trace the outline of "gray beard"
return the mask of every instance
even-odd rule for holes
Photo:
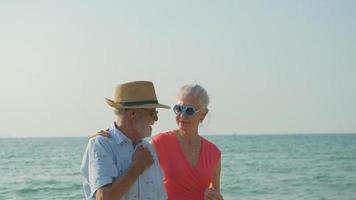
[[[135,127],[134,127],[137,133],[139,133],[140,138],[145,138],[150,136],[151,134],[151,130],[148,125],[139,124],[135,124]]]

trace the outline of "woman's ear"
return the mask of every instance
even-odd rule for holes
[[[201,120],[200,118],[201,123],[205,118],[208,112],[208,110],[207,108],[204,112],[204,115],[203,113]]]

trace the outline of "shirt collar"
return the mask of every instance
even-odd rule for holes
[[[128,137],[124,135],[122,131],[116,127],[115,123],[114,121],[110,127],[109,132],[112,137],[116,142],[116,143],[120,145],[121,144],[125,142],[132,144],[132,142]]]

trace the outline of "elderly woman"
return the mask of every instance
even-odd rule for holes
[[[174,130],[159,134],[152,138],[152,142],[158,155],[159,161],[163,171],[165,187],[168,195],[168,200],[219,200],[223,199],[220,193],[220,180],[221,158],[221,153],[217,146],[201,136],[198,131],[199,125],[205,118],[208,112],[209,97],[205,89],[199,85],[185,85],[179,91],[177,98],[177,103],[173,109],[176,115],[176,122],[178,127]]]

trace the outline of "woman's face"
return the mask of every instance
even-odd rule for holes
[[[178,100],[177,104],[183,106],[190,106],[194,107],[197,112],[193,115],[191,116],[187,114],[184,112],[180,112],[176,114],[176,122],[178,126],[178,129],[182,130],[186,132],[190,132],[198,129],[199,124],[204,118],[208,110],[204,108],[199,100],[199,99],[189,96],[184,96],[186,97],[182,97]]]

